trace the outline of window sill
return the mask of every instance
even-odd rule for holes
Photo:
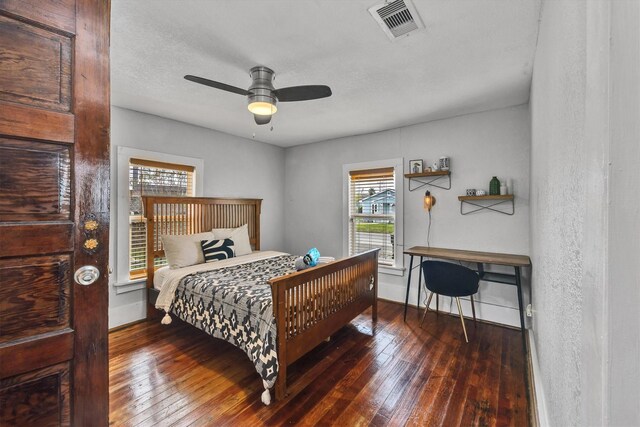
[[[403,276],[404,274],[405,268],[403,267],[397,267],[393,266],[381,265],[379,263],[379,273],[390,275],[399,276]]]

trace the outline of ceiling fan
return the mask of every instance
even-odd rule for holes
[[[283,102],[303,101],[324,98],[332,95],[331,89],[327,86],[323,85],[315,85],[297,86],[275,89],[272,83],[275,73],[270,68],[263,66],[256,66],[250,69],[250,75],[252,79],[252,83],[247,90],[204,78],[191,75],[185,75],[184,78],[190,81],[234,93],[247,96],[249,111],[253,113],[255,121],[258,125],[263,125],[269,123],[272,115],[276,113],[277,109],[276,105],[278,101]]]

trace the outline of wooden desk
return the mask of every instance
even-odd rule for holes
[[[473,263],[477,263],[477,271],[481,280],[508,284],[516,286],[517,290],[520,316],[521,329],[524,333],[525,328],[524,321],[524,312],[521,281],[521,267],[531,267],[531,262],[529,256],[521,255],[471,251],[431,247],[415,246],[404,251],[405,254],[410,256],[409,275],[408,275],[404,314],[405,322],[406,318],[414,256],[420,256],[420,264],[418,288],[418,307],[419,305],[422,276],[422,270],[421,266],[424,258],[432,258],[459,261]],[[514,274],[493,273],[484,271],[484,264],[502,265],[514,267]]]

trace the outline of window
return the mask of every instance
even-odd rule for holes
[[[345,241],[347,254],[352,255],[360,253],[373,248],[380,248],[379,259],[380,267],[402,268],[402,184],[401,179],[402,159],[387,161],[345,165],[344,170],[346,195],[345,200],[346,232]]]
[[[146,227],[141,197],[147,195],[186,196],[202,196],[204,163],[202,159],[137,149],[117,145],[117,171],[114,182],[117,186],[116,197],[112,199],[112,224],[116,224],[115,255],[115,267],[116,273],[114,286],[117,294],[138,290],[144,287],[143,281],[145,277],[146,261]]]
[[[144,277],[146,265],[146,220],[144,216],[142,201],[142,196],[154,195],[159,196],[194,196],[194,174],[195,170],[194,166],[167,163],[135,158],[130,158],[129,164],[129,279]],[[161,266],[166,264],[165,259],[156,259],[155,266]]]

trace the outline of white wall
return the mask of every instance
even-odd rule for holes
[[[531,166],[531,241],[533,301],[534,313],[532,330],[539,366],[535,374],[543,389],[538,399],[546,414],[541,421],[545,425],[637,425],[640,415],[640,335],[637,308],[640,303],[640,275],[637,268],[640,241],[639,204],[632,196],[640,191],[640,178],[637,165],[640,161],[639,101],[640,93],[640,9],[636,0],[578,2],[567,0],[544,2],[538,44],[534,65],[531,97],[532,133]]]
[[[261,233],[261,249],[280,249],[284,246],[283,231],[284,208],[282,193],[284,185],[284,150],[281,148],[168,119],[116,107],[112,107],[111,126],[112,189],[111,212],[111,233],[110,262],[114,271],[118,266],[114,265],[117,223],[116,218],[117,164],[117,147],[122,146],[177,155],[204,159],[204,196],[262,198]],[[113,284],[115,273],[110,284],[110,328],[144,317],[146,300],[145,291],[139,290],[117,295]]]
[[[370,134],[344,138],[289,148],[285,152],[286,175],[285,190],[285,249],[291,253],[302,254],[315,245],[324,255],[342,256],[343,227],[342,220],[342,165],[345,164],[403,157],[406,173],[409,160],[423,158],[429,164],[439,157],[445,155],[451,157],[452,189],[447,191],[429,186],[409,193],[406,178],[404,184],[404,244],[406,248],[416,245],[426,245],[427,221],[422,205],[425,188],[429,188],[438,200],[432,212],[431,245],[435,246],[473,250],[529,254],[529,173],[530,123],[527,105],[510,108],[469,115]],[[464,194],[466,188],[483,188],[488,191],[489,182],[493,175],[513,180],[516,197],[515,215],[509,216],[486,211],[465,216],[460,216],[460,204],[456,197]],[[481,318],[519,326],[515,287],[481,281],[479,312]],[[406,274],[402,277],[380,274],[380,297],[404,302]],[[418,274],[414,274],[413,294],[410,300],[415,305]]]

